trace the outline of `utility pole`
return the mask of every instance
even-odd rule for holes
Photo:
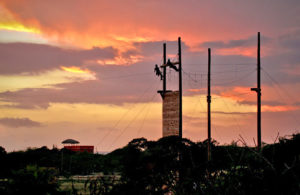
[[[211,65],[211,50],[212,49],[208,48],[208,84],[207,88],[208,86],[207,92],[208,90],[207,99],[207,110],[208,134],[208,138],[207,153],[208,161],[212,160],[211,159],[211,91],[210,87]]]
[[[163,96],[164,98],[164,94],[166,93],[166,66],[164,66],[163,69]],[[164,43],[163,46],[163,64],[166,64],[166,43]]]
[[[261,77],[260,73],[261,69],[260,50],[260,32],[258,32],[258,36],[257,51],[257,88],[251,88],[251,91],[255,91],[257,94],[257,150],[260,151],[261,149]]]
[[[182,138],[182,67],[181,50],[181,37],[178,37],[178,56],[179,60],[178,58],[179,68],[178,66],[179,72],[179,94],[180,92],[179,97],[179,137]]]

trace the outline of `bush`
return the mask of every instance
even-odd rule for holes
[[[58,192],[58,187],[57,178],[56,180],[57,173],[56,169],[52,168],[46,168],[28,165],[26,168],[15,171],[13,171],[12,177],[8,179],[7,190],[6,194],[20,194],[25,195],[23,194],[38,195],[57,194]]]

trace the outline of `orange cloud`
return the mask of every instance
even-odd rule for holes
[[[26,27],[32,27],[38,30],[51,41],[64,45],[88,48],[95,46],[103,47],[112,46],[116,47],[122,51],[132,48],[132,42],[167,40],[176,40],[178,36],[182,36],[184,42],[188,45],[193,47],[204,41],[208,41],[217,39],[222,40],[230,38],[233,36],[237,39],[253,34],[246,29],[242,29],[238,32],[234,33],[229,30],[233,27],[215,18],[211,18],[215,25],[210,25],[211,21],[204,19],[203,15],[212,15],[207,7],[215,6],[215,3],[206,3],[205,5],[194,2],[190,4],[172,4],[173,9],[164,9],[170,6],[170,1],[165,1],[161,2],[155,1],[133,1],[130,3],[122,1],[92,1],[88,3],[84,1],[37,1],[29,0],[25,1],[19,0],[3,0],[1,4],[17,22]],[[226,20],[239,25],[239,22],[233,19],[230,14]],[[183,13],[179,15],[174,10],[181,9],[183,5],[188,8],[182,10]],[[211,27],[203,31],[203,27],[208,25]],[[213,9],[218,13],[218,9]],[[219,33],[221,28],[223,33]]]
[[[237,86],[238,87],[234,87],[226,91],[222,92],[221,91],[221,96],[224,97],[229,98],[233,100],[239,101],[250,100],[254,101],[254,96],[250,95],[254,92],[251,92],[250,89],[252,87],[247,87]]]
[[[298,110],[299,108],[299,106],[277,106],[263,105],[262,107],[262,111],[265,112],[282,112],[291,111]]]
[[[130,55],[126,57],[123,57],[120,53],[120,55],[115,57],[114,59],[110,60],[97,60],[97,63],[103,65],[128,65],[136,63],[142,61],[143,58],[145,58],[141,55]]]
[[[23,32],[27,32],[31,33],[38,34],[40,33],[39,29],[31,27],[25,26],[22,24],[16,22],[6,23],[1,23],[0,21],[0,30],[9,30]]]
[[[71,67],[60,66],[62,67],[60,68],[68,72],[75,73],[83,74],[84,72],[84,74],[88,73],[92,73],[87,69],[82,69],[78,67],[73,66]]]
[[[217,54],[222,55],[241,55],[251,57],[256,57],[257,53],[257,48],[255,47],[243,48],[245,47],[238,47],[234,48],[226,48],[218,49],[216,52]]]
[[[187,91],[192,92],[196,92],[194,93],[202,91],[201,89],[188,89]]]
[[[30,26],[22,24],[21,22],[16,20],[12,14],[6,9],[0,5],[0,30],[7,30],[12,31],[25,32],[37,34],[40,33],[39,29],[33,26]]]

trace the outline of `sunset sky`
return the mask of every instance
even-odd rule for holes
[[[155,92],[162,88],[162,83],[153,71],[154,65],[162,63],[163,43],[166,41],[168,58],[176,60],[178,36],[182,38],[183,86],[183,136],[194,141],[204,141],[207,136],[206,113],[207,47],[212,49],[212,138],[223,144],[238,140],[240,136],[251,146],[256,138],[256,93],[250,91],[250,87],[256,87],[256,58],[257,32],[261,32],[262,58],[262,142],[273,143],[277,135],[284,136],[300,132],[300,2],[296,0],[225,0],[213,0],[209,1],[195,0],[111,0],[107,1],[101,0],[0,0],[0,145],[8,151],[23,150],[29,147],[53,146],[62,147],[61,142],[65,139],[70,138],[78,140],[81,144],[94,145],[98,152],[110,151],[125,145],[134,138],[144,137],[150,140],[158,140],[162,135],[162,111],[161,96]],[[168,72],[168,89],[177,90],[177,74],[173,71]]]

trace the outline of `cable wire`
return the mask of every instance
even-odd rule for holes
[[[112,142],[109,148],[109,151],[112,147],[116,142],[125,132],[131,125],[136,119],[144,109],[145,109],[146,105],[138,112],[137,113],[134,117],[128,124],[120,133]],[[157,94],[154,94],[151,99],[150,101],[152,101]]]
[[[268,72],[265,71],[267,70],[262,69],[265,74],[269,78],[271,82],[274,87],[280,89],[278,90],[274,89],[275,93],[276,92],[283,102],[285,102],[285,101],[281,93],[280,92],[280,91],[284,91],[284,92],[287,96],[284,97],[288,97],[293,101],[291,96],[289,94],[285,88],[281,87],[281,85],[273,78],[271,76]],[[291,112],[293,120],[295,121],[298,126],[300,126],[300,124],[297,119],[297,117],[293,114],[295,113]]]
[[[121,117],[115,124],[112,129],[115,129],[119,124],[127,115],[133,108],[134,107],[130,107]],[[137,102],[141,102],[142,99],[149,90],[155,86],[155,83],[152,83],[140,96],[137,101]],[[103,142],[112,132],[113,131],[108,131],[97,144],[98,146],[98,144]]]

